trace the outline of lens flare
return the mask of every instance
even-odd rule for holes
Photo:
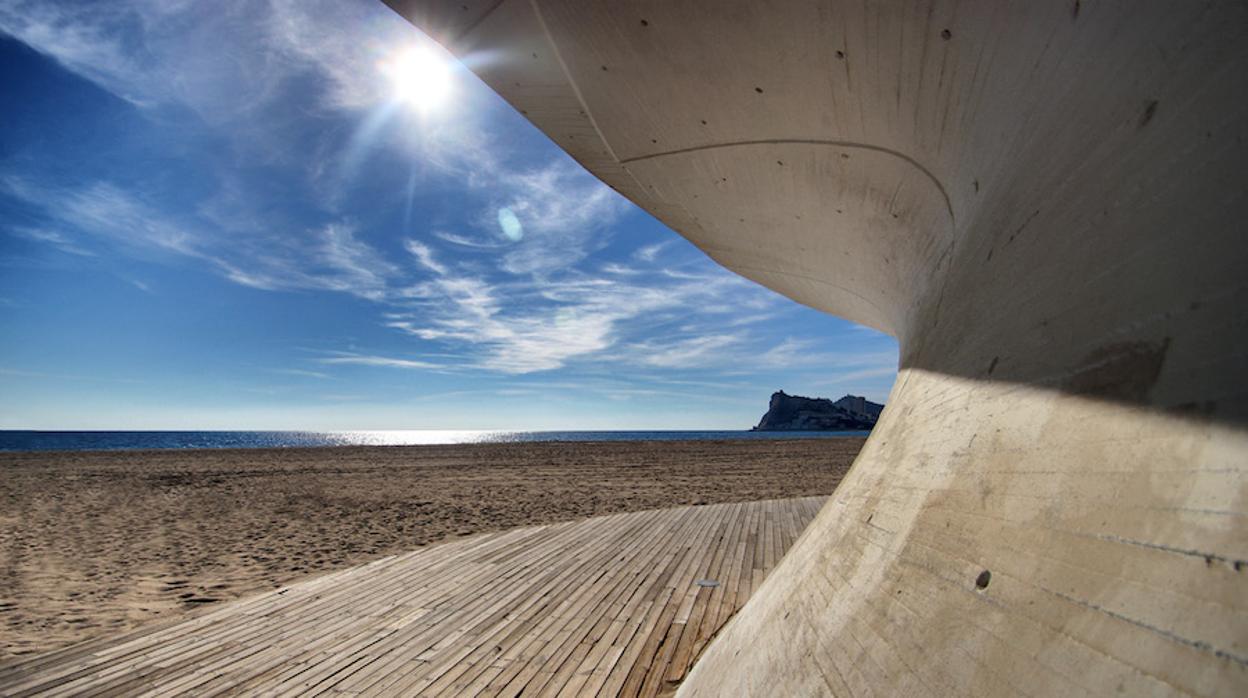
[[[523,226],[514,212],[509,207],[503,207],[498,210],[498,221],[503,234],[508,239],[514,242],[520,241],[523,237]]]

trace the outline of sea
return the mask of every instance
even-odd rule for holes
[[[749,431],[739,430],[717,431],[530,431],[434,430],[316,431],[34,431],[0,430],[0,451],[87,451],[110,450],[186,449],[331,447],[336,446],[390,446],[492,443],[634,441],[695,440],[743,440],[828,439],[868,436],[869,431]]]

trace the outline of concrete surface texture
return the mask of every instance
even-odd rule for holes
[[[489,50],[496,60],[476,64],[479,75],[588,169],[731,269],[806,304],[893,334],[901,345],[901,370],[882,419],[845,482],[758,593],[701,657],[681,691],[682,696],[844,694],[1248,694],[1248,121],[1248,5],[1238,2],[1068,0],[615,2],[577,0],[391,1],[391,6],[461,56]]]

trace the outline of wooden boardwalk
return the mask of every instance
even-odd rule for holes
[[[653,510],[481,535],[425,550],[394,556],[226,605],[190,620],[70,647],[0,668],[0,695],[317,695],[573,696],[662,695],[673,691],[709,640],[744,603],[824,503],[825,497]]]

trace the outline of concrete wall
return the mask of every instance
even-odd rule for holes
[[[835,497],[744,610],[706,652],[681,690],[682,695],[921,694],[1248,694],[1248,121],[1248,5],[1239,2],[1066,0],[613,2],[580,0],[392,1],[392,6],[462,56],[490,52],[477,73],[588,169],[728,267],[801,302],[893,334],[900,340],[902,368],[882,420]]]

